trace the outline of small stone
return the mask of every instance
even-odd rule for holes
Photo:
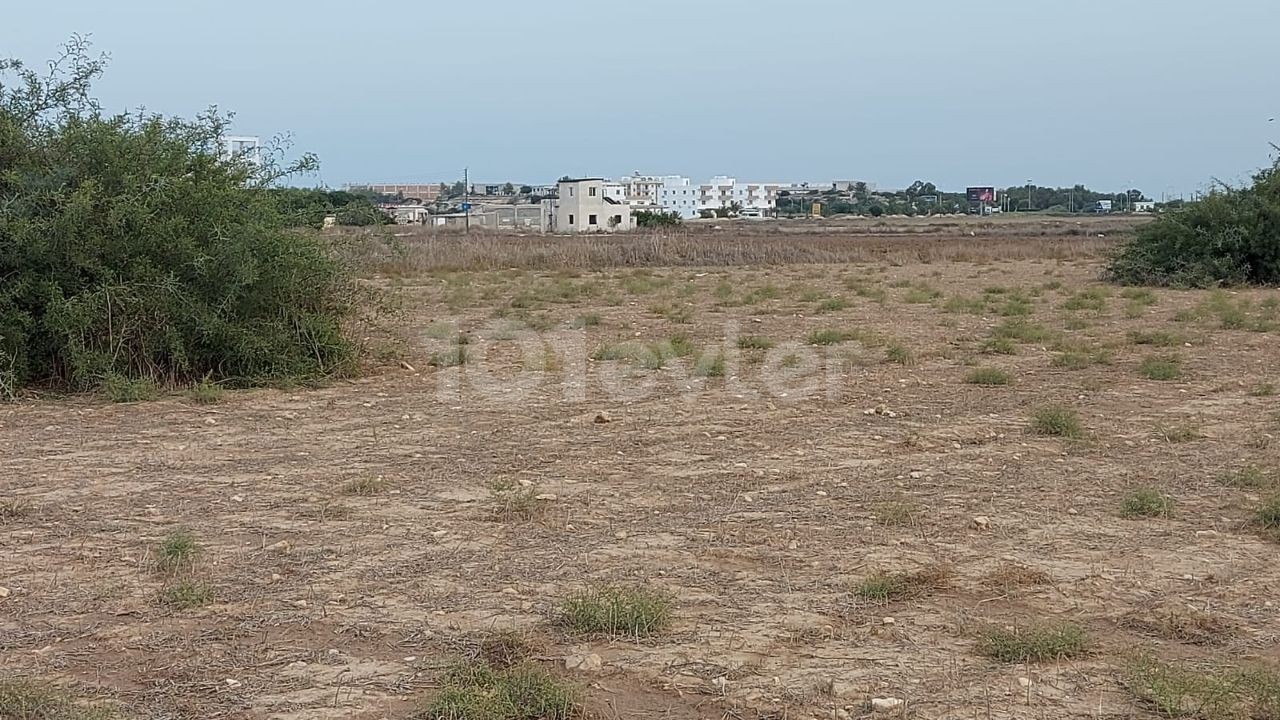
[[[615,539],[621,540],[625,540],[628,536],[625,531],[620,531],[614,534]]]
[[[1196,537],[1206,537],[1208,538],[1217,537],[1221,534],[1219,532],[1212,530],[1203,530],[1194,532]]]
[[[920,471],[913,471],[908,475],[913,479],[920,479],[924,477],[924,473]]]
[[[975,529],[982,530],[986,530],[990,528],[991,521],[989,517],[985,516],[975,516],[972,522]]]
[[[403,657],[403,662],[410,663],[416,662],[418,658],[415,656],[409,656],[404,658]]]
[[[224,681],[230,687],[238,687],[242,684],[240,681],[233,679],[229,678]]]
[[[905,705],[905,701],[898,698],[873,698],[871,701],[872,712],[883,713],[898,711]]]
[[[713,679],[712,683],[722,695],[726,694],[729,681],[724,675]]]
[[[591,653],[589,654],[575,655],[567,656],[564,661],[566,669],[571,670],[577,670],[583,672],[599,672],[603,666],[602,658],[598,654]]]
[[[0,586],[0,599],[3,599],[9,597],[11,591],[7,587]]]
[[[1027,677],[1019,677],[1018,681],[1021,687],[1026,688],[1030,687],[1032,684],[1032,680]]]
[[[1079,511],[1075,508],[1068,508],[1067,513],[1069,515],[1070,515],[1074,516],[1079,514]]]
[[[303,668],[307,667],[307,663],[304,661],[296,661],[291,663],[290,667],[297,668]]]
[[[244,497],[241,495],[233,495],[230,499],[234,502],[240,503],[244,501]]]
[[[331,656],[336,656],[339,654],[339,650],[335,649],[328,649],[327,654]]]
[[[837,709],[836,714],[837,720],[848,720],[852,717],[850,711],[843,709]]]
[[[896,624],[895,618],[891,617],[886,617],[881,620],[884,625],[891,626]]]
[[[542,501],[554,501],[558,499],[557,495],[549,493],[540,494],[535,496],[535,500]]]
[[[444,530],[440,530],[432,532],[432,537],[436,538],[440,538],[444,537],[448,535],[448,531]]]
[[[594,423],[599,424],[604,424],[611,423],[613,420],[611,416],[606,412],[598,412],[594,419]]]
[[[404,369],[410,372],[416,372],[416,369],[412,365],[405,361],[401,361],[400,365]]]
[[[508,595],[518,595],[518,591],[512,587],[506,587],[501,590],[501,594]]]
[[[531,487],[535,484],[534,481],[527,479],[520,479],[516,482],[522,487]]]

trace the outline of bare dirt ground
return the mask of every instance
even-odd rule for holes
[[[52,681],[143,718],[403,718],[433,693],[439,671],[480,632],[513,628],[536,636],[546,664],[585,690],[587,713],[600,718],[829,718],[868,715],[870,698],[903,698],[900,716],[923,718],[1156,717],[1124,687],[1124,669],[1137,652],[1205,661],[1280,661],[1280,547],[1249,524],[1267,489],[1224,484],[1226,472],[1280,467],[1280,406],[1267,387],[1280,382],[1274,291],[1122,293],[1097,281],[1099,258],[1001,261],[431,273],[387,283],[405,307],[386,365],[363,377],[312,390],[230,392],[218,405],[200,406],[180,395],[131,406],[90,399],[34,399],[0,408],[0,674]],[[566,594],[599,583],[660,587],[675,596],[674,627],[644,641],[573,637],[554,623]],[[1068,659],[1006,664],[978,652],[986,628],[1064,622],[1087,631],[1087,652]],[[201,550],[182,576],[208,585],[208,602],[183,610],[163,595],[179,579],[157,567],[157,546],[177,529],[190,530]],[[856,589],[869,574],[925,570],[939,579],[901,598],[866,600]],[[1035,434],[1030,421],[1036,410],[1055,403],[1075,409],[1085,429],[1079,440]],[[1124,517],[1123,501],[1140,487],[1171,497],[1172,511],[1157,517]],[[1153,381],[1139,367],[1150,356],[1173,356],[1180,377]],[[502,513],[510,487],[540,495],[535,513]],[[964,382],[976,367],[1004,369],[1012,384],[987,387]],[[565,671],[562,657],[594,653],[604,661],[599,672]],[[466,363],[450,366],[464,335]]]

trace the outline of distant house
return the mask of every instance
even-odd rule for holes
[[[1146,214],[1155,212],[1156,208],[1156,203],[1152,201],[1137,201],[1133,203],[1133,212]]]
[[[261,140],[258,136],[226,136],[222,138],[222,156],[225,161],[234,159],[245,160],[255,165],[260,165],[263,161],[263,150]]]
[[[416,224],[424,224],[428,222],[430,214],[427,208],[421,205],[386,205],[381,208],[394,219],[397,224],[405,225]]]
[[[563,179],[558,186],[558,200],[544,203],[545,226],[557,233],[621,232],[634,229],[635,223],[630,207],[625,200],[625,194],[619,199],[620,185],[608,182],[601,178]]]
[[[424,203],[433,203],[441,196],[441,186],[437,183],[395,184],[373,183],[371,184],[355,184],[344,186],[349,190],[362,190],[388,196],[400,196],[407,200],[414,200]]]

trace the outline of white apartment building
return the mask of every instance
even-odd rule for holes
[[[658,192],[658,203],[665,212],[674,212],[686,219],[698,218],[703,210],[712,211],[737,205],[743,210],[759,211],[753,215],[765,215],[776,209],[778,193],[784,186],[776,183],[741,183],[727,176],[715,176],[708,183],[693,187],[687,179],[680,178],[684,183],[663,184]]]
[[[687,187],[691,184],[689,179],[678,175],[655,176],[636,173],[632,176],[622,178],[620,182],[626,189],[627,202],[634,207],[659,206],[663,187],[673,186],[678,187],[683,186]]]
[[[543,202],[544,219],[543,226],[557,233],[616,232],[634,229],[635,225],[631,209],[621,192],[621,185],[608,182],[600,178],[563,179],[558,186],[558,200]]]
[[[256,165],[261,165],[263,161],[263,145],[259,136],[223,136],[222,141],[222,156],[223,160],[242,159]]]

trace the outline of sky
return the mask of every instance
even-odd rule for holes
[[[1269,160],[1269,144],[1280,140],[1280,62],[1280,3],[1275,0],[1084,0],[1005,3],[718,0],[494,0],[367,4],[326,0],[114,0],[0,1],[0,55],[37,63],[50,59],[73,33],[87,34],[112,60],[95,93],[108,111],[139,108],[189,117],[212,105],[235,112],[234,132],[265,137],[289,133],[295,150],[317,153],[322,169],[302,185],[457,180],[468,167],[473,181],[541,184],[566,175],[683,174],[699,180],[722,174],[752,181],[862,180],[893,189],[923,178],[951,191],[971,185],[1086,185],[1098,190],[1140,187],[1147,195],[1190,194],[1213,180],[1240,183]]]

